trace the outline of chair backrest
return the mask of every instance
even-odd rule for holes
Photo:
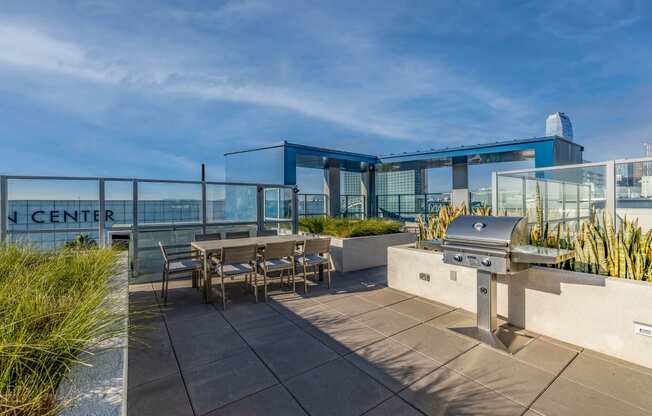
[[[204,241],[221,240],[221,233],[217,232],[217,233],[197,234],[195,234],[194,239],[194,241]]]
[[[249,231],[235,231],[233,232],[226,232],[226,239],[228,239],[249,238],[251,236],[250,235]]]
[[[303,251],[305,255],[311,255],[329,253],[330,251],[330,238],[316,238],[310,239],[305,240],[304,245]]]
[[[266,243],[263,254],[266,260],[278,259],[286,257],[290,257],[294,255],[296,245],[296,241],[282,241],[284,242]]]
[[[168,260],[168,258],[166,250],[164,246],[160,240],[158,243],[161,253],[163,257],[163,259],[166,263]]]
[[[262,230],[257,232],[257,236],[277,236],[278,234],[277,230]]]
[[[248,245],[229,247],[222,248],[221,253],[220,260],[222,264],[233,264],[253,262],[257,259],[257,251],[258,247],[257,244]]]

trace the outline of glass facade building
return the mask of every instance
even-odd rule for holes
[[[558,136],[566,139],[572,141],[573,139],[573,131],[572,124],[569,117],[562,112],[557,112],[548,116],[546,123],[546,136]]]

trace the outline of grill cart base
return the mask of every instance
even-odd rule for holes
[[[477,327],[452,328],[452,330],[475,339],[481,342],[508,353],[514,354],[527,345],[533,338],[516,332],[517,330],[507,325],[499,327],[497,324],[497,311],[496,296],[497,274],[478,269],[477,274]]]

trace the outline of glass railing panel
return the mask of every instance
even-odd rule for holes
[[[523,210],[524,204],[524,198],[527,198],[524,194],[524,180],[523,178],[504,175],[497,178],[497,201],[496,214],[512,216],[517,215],[525,215]]]
[[[635,161],[635,162],[616,163],[616,208],[618,217],[622,219],[637,220],[644,231],[646,231],[652,228],[652,161]]]
[[[299,216],[322,216],[327,214],[327,195],[323,194],[298,194],[298,208]]]
[[[100,216],[99,205],[99,180],[39,179],[9,179],[7,181],[8,194],[7,231],[9,240],[38,245],[43,248],[54,248],[62,246],[68,241],[72,240],[79,234],[85,234],[97,242]]]
[[[523,207],[530,223],[536,222],[539,215],[543,216],[544,221],[554,222],[575,221],[588,218],[594,210],[600,216],[606,207],[606,165],[591,165],[585,166],[528,171],[516,173],[497,174],[497,196],[499,208],[498,213],[512,215],[522,215]]]
[[[293,190],[289,188],[264,188],[264,199],[265,207],[264,205],[265,219],[278,219],[292,220],[292,204]]]
[[[183,224],[202,223],[202,199],[201,184],[195,183],[151,182],[142,182],[138,183],[138,216],[139,224]]]
[[[257,186],[245,185],[221,184],[209,184],[206,185],[207,223],[226,222],[255,222],[257,217]]]

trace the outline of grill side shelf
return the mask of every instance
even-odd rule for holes
[[[530,245],[513,246],[511,253],[511,258],[514,263],[546,264],[553,265],[562,263],[575,257],[575,252],[571,250],[541,247]]]

